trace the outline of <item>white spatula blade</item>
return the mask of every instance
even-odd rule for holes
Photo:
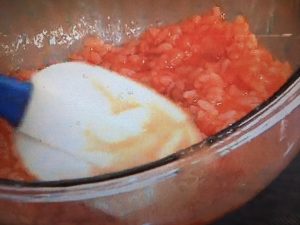
[[[158,159],[178,150],[189,146],[201,140],[203,137],[185,113],[175,105],[153,91],[129,79],[99,67],[77,62],[69,62],[50,66],[37,73],[32,80],[34,87],[33,94],[23,122],[19,128],[16,137],[18,151],[25,160],[29,168],[42,180],[49,179],[53,180],[74,177],[75,160],[69,160],[62,173],[58,172],[61,161],[57,159],[57,152],[61,150],[66,157],[71,156],[81,161],[80,168],[87,163],[93,166],[93,170],[88,174],[84,172],[80,176],[86,175],[94,175],[104,172],[110,172],[138,165]],[[49,176],[48,172],[36,172],[40,170],[49,170],[39,162],[45,159],[47,154],[48,163],[53,163],[51,169],[53,176]],[[43,147],[43,153],[27,155],[30,149],[38,149],[41,144],[52,147]],[[37,140],[40,144],[36,145],[32,140],[26,141],[22,134]]]

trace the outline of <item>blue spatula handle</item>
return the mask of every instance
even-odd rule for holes
[[[12,125],[16,127],[19,125],[22,120],[25,110],[30,98],[33,87],[30,82],[23,82],[5,75],[0,74],[0,116],[8,121]]]

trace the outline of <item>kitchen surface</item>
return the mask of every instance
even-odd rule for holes
[[[299,225],[300,223],[300,174],[300,154],[296,158],[278,178],[272,182],[273,183],[262,192],[253,200],[238,210],[226,216],[222,219],[213,225]]]

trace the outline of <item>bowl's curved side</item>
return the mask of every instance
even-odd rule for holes
[[[25,218],[33,224],[39,224],[43,221],[53,221],[49,218],[58,218],[57,222],[62,221],[72,221],[77,224],[84,219],[92,224],[97,224],[101,221],[105,221],[104,224],[166,224],[172,223],[181,224],[199,222],[205,224],[244,203],[254,196],[276,177],[280,173],[299,151],[300,143],[298,129],[300,119],[299,94],[300,77],[292,89],[293,95],[287,94],[285,100],[295,106],[284,112],[286,116],[282,120],[277,116],[276,121],[270,129],[264,129],[265,123],[271,123],[275,116],[284,109],[281,104],[273,105],[271,115],[266,111],[260,118],[269,117],[255,125],[263,125],[259,127],[252,126],[248,131],[253,132],[264,131],[251,141],[237,146],[230,146],[227,142],[232,143],[232,139],[243,137],[243,130],[246,126],[241,126],[240,130],[235,132],[242,134],[234,137],[230,136],[210,146],[202,147],[201,151],[196,148],[191,151],[180,160],[154,170],[113,181],[66,188],[48,188],[35,189],[29,188],[24,190],[17,188],[13,192],[11,187],[5,190],[1,187],[1,198],[11,199],[0,201],[1,214],[0,221],[18,224],[26,224],[21,220]],[[77,212],[76,216],[67,209]],[[20,200],[26,201],[20,204]]]
[[[90,224],[96,224],[100,221],[109,221],[108,224],[168,224],[176,221],[180,224],[198,222],[205,224],[236,208],[254,196],[268,184],[283,170],[299,151],[300,147],[299,131],[300,123],[300,78],[299,73],[292,82],[284,88],[283,92],[274,96],[272,102],[264,107],[256,114],[233,126],[238,126],[233,134],[215,141],[213,144],[199,145],[187,151],[182,152],[182,158],[162,167],[131,176],[105,182],[73,186],[65,188],[36,188],[0,187],[1,198],[6,200],[0,201],[0,205],[3,215],[2,219],[9,219],[11,209],[16,208],[17,212],[24,217],[35,215],[37,221],[49,218],[49,212],[54,216],[62,208],[67,207],[86,212],[84,217],[90,218]],[[65,215],[59,214],[61,219],[71,219],[70,214],[65,212]],[[11,200],[24,201],[24,203],[16,203]],[[226,131],[219,134],[226,135]],[[94,212],[99,212],[95,217]]]

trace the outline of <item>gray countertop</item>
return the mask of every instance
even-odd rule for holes
[[[238,210],[226,216],[222,219],[212,225],[300,225],[300,154],[296,158],[277,179],[254,199]]]

